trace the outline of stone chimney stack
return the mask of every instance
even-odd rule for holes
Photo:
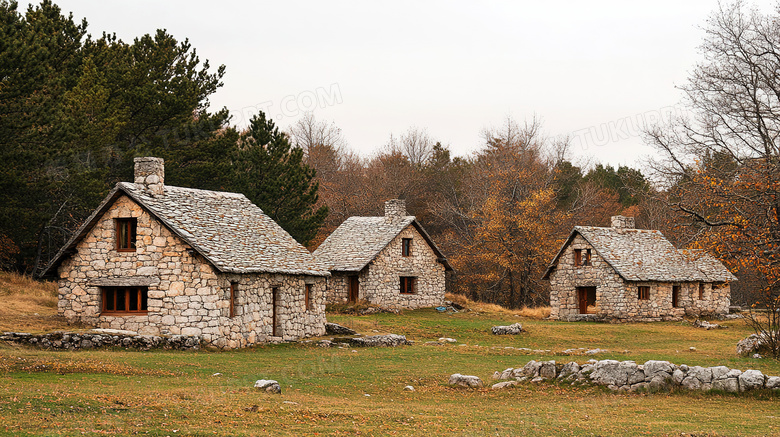
[[[405,200],[399,199],[391,199],[385,202],[385,217],[389,219],[400,219],[406,216]]]
[[[159,196],[164,194],[164,161],[162,158],[150,157],[138,157],[134,159],[135,170],[134,179],[135,184],[141,185],[144,191],[153,196]]]
[[[635,217],[628,217],[620,215],[618,216],[611,216],[611,224],[612,228],[617,229],[635,229]]]

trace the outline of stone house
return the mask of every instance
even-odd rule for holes
[[[614,216],[610,228],[579,226],[575,228],[549,266],[543,277],[550,281],[551,318],[563,320],[601,320],[646,321],[678,320],[685,316],[721,315],[727,313],[730,305],[730,282],[738,280],[719,261],[702,251],[676,249],[659,231],[634,229],[634,217]]]
[[[58,277],[59,294],[58,312],[69,320],[103,328],[135,331],[140,334],[198,336],[205,344],[223,348],[236,348],[269,341],[289,340],[325,334],[324,293],[328,271],[302,246],[242,194],[191,189],[164,185],[164,162],[158,158],[135,158],[135,183],[118,183],[48,266],[45,274]]]
[[[446,272],[452,270],[447,260],[415,217],[406,215],[405,200],[394,199],[385,202],[385,215],[381,217],[351,217],[341,224],[313,253],[316,258],[325,264],[331,273],[326,290],[327,303],[343,303],[364,300],[385,308],[398,309],[411,309],[443,305]]]

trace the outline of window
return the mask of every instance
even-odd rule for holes
[[[407,257],[411,256],[411,247],[412,239],[410,238],[403,238],[402,241],[402,256]]]
[[[638,299],[641,300],[649,300],[650,291],[650,287],[648,286],[638,286]]]
[[[312,284],[305,284],[305,308],[307,311],[311,310],[312,292]]]
[[[574,263],[575,267],[578,267],[582,265],[582,249],[574,249]]]
[[[136,313],[143,314],[147,313],[147,287],[103,287],[101,290],[102,306],[102,314],[113,314]]]
[[[137,222],[135,218],[119,218],[115,220],[116,226],[116,249],[119,251],[136,251],[136,232]]]
[[[237,282],[231,282],[229,290],[229,317],[235,317],[235,311],[238,294],[237,286]]]
[[[676,308],[680,306],[679,303],[679,296],[681,287],[678,285],[673,285],[672,290],[672,307]]]
[[[591,264],[591,249],[586,249],[585,254],[585,258],[583,261],[583,265],[588,266],[592,265]]]
[[[400,294],[414,294],[415,289],[414,285],[415,285],[415,277],[400,277]]]
[[[698,298],[699,300],[703,300],[704,298],[704,283],[699,283],[698,290]]]

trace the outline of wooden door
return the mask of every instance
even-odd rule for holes
[[[577,287],[578,297],[578,302],[579,310],[580,314],[587,314],[588,298],[587,294],[587,289],[584,287]]]
[[[278,288],[273,287],[272,290],[272,336],[276,337],[278,334]]]
[[[356,303],[359,297],[359,283],[358,276],[350,276],[349,279],[349,298],[348,296],[349,303]]]

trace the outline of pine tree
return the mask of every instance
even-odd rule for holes
[[[266,118],[265,114],[261,112],[251,119],[249,128],[241,136],[234,168],[236,172],[235,187],[236,191],[243,193],[296,239],[300,243],[306,245],[313,239],[328,213],[327,207],[323,206],[315,210],[314,206],[318,199],[318,183],[314,181],[315,171],[303,162],[303,150],[299,147],[292,147],[289,139],[285,133],[279,131],[272,120]]]

